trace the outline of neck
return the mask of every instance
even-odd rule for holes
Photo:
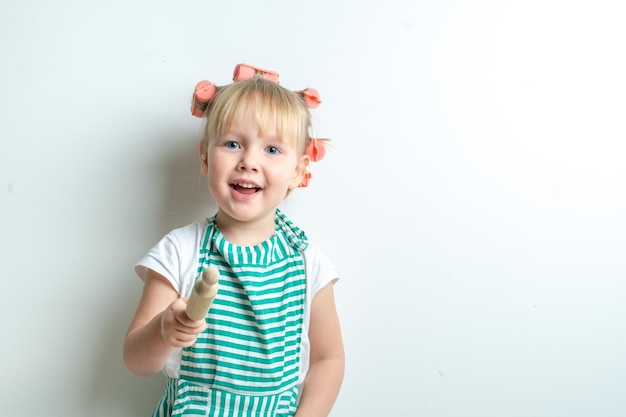
[[[216,217],[216,225],[220,230],[224,237],[230,242],[236,245],[243,246],[252,246],[260,243],[268,239],[274,234],[275,228],[275,215],[259,220],[251,221],[243,221],[230,217],[220,210]]]

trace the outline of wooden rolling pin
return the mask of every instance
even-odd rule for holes
[[[196,321],[204,319],[218,291],[219,271],[214,267],[210,266],[201,273],[201,278],[196,280],[187,304],[186,311],[188,317]]]

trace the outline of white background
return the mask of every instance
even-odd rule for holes
[[[188,113],[193,85],[202,78],[227,84],[237,63],[244,62],[278,71],[285,88],[317,87],[324,102],[315,112],[316,135],[334,140],[326,159],[314,165],[312,186],[292,194],[282,208],[333,259],[343,278],[336,288],[347,353],[347,375],[332,416],[525,417],[626,416],[626,216],[626,54],[626,8],[620,0],[336,1],[140,1],[2,0],[0,6],[0,251],[2,343],[1,412],[2,416],[148,416],[162,392],[163,377],[137,378],[126,372],[121,359],[122,339],[142,288],[132,269],[135,261],[169,230],[215,212],[198,170],[196,150],[202,123]]]

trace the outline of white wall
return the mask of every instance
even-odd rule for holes
[[[235,64],[245,62],[280,71],[282,84],[290,88],[317,87],[325,103],[315,112],[318,134],[335,140],[327,159],[313,166],[313,185],[290,196],[283,208],[335,261],[343,276],[336,289],[347,349],[347,375],[332,416],[525,417],[626,416],[626,302],[626,163],[626,60],[624,52],[626,8],[620,0],[346,1],[85,1],[3,0],[0,4],[0,247],[2,342],[1,414],[8,416],[148,416],[163,387],[161,376],[144,379],[129,375],[121,361],[121,342],[142,287],[131,266],[165,231],[215,212],[197,173],[196,147],[202,123],[189,115],[189,98],[198,79],[228,83]]]

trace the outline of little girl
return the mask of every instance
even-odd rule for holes
[[[164,395],[152,416],[289,416],[328,416],[343,380],[344,358],[342,338],[334,301],[333,286],[339,276],[325,255],[309,243],[305,234],[278,209],[280,202],[295,188],[308,185],[308,165],[324,156],[324,142],[310,137],[311,119],[309,110],[320,103],[317,91],[310,89],[294,92],[279,86],[277,73],[242,64],[236,67],[232,84],[219,87],[206,81],[198,83],[192,102],[192,114],[207,119],[204,137],[199,146],[202,173],[207,179],[208,189],[219,208],[214,216],[171,231],[139,261],[135,268],[144,285],[140,301],[125,338],[123,355],[126,366],[135,375],[146,376],[162,371],[168,378]],[[186,303],[196,279],[209,265],[220,271],[219,292],[204,320],[194,321],[186,315]]]

